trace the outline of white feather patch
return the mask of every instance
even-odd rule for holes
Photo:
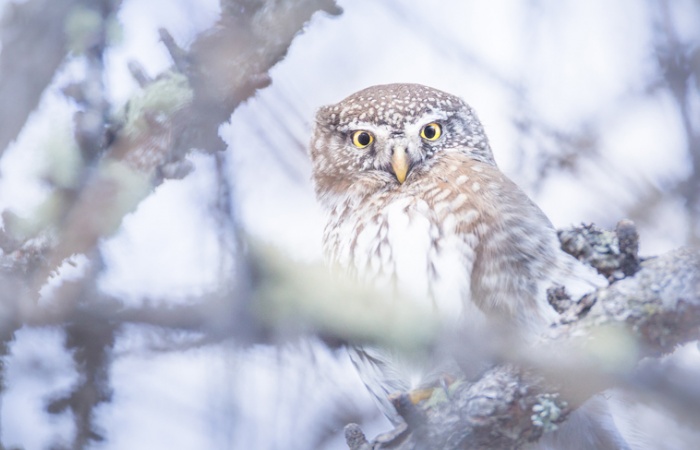
[[[424,214],[417,213],[418,206],[428,207],[421,201],[415,203],[409,198],[404,198],[389,205],[384,212],[388,228],[387,239],[391,248],[393,249],[394,273],[397,288],[402,296],[407,296],[418,302],[422,306],[430,306],[429,287],[427,272],[429,266],[428,255],[431,246],[430,231],[430,222]]]

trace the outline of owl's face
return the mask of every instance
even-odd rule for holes
[[[364,190],[395,188],[411,183],[425,174],[440,155],[449,152],[463,152],[478,160],[493,164],[493,158],[481,125],[471,108],[459,98],[436,89],[414,84],[392,84],[371,87],[353,94],[339,103],[321,108],[316,117],[316,126],[310,152],[314,167],[314,177],[317,193],[321,201],[333,194],[342,195],[358,185]]]

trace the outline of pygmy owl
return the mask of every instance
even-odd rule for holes
[[[463,326],[489,318],[504,320],[524,329],[536,329],[551,322],[557,315],[546,299],[546,290],[567,263],[552,225],[543,213],[497,166],[481,124],[472,108],[459,98],[439,90],[416,84],[391,84],[370,87],[351,95],[337,104],[323,107],[318,111],[310,149],[316,195],[329,214],[324,236],[324,247],[329,261],[357,279],[393,288],[400,297],[423,303],[438,312],[448,322]],[[355,348],[349,352],[363,380],[386,414],[394,421],[400,421],[387,398],[391,393],[413,389],[428,381],[432,367],[409,368],[387,349]]]

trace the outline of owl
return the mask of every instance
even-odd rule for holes
[[[436,312],[447,327],[472,327],[490,320],[502,321],[525,330],[538,330],[556,319],[556,313],[546,300],[546,290],[568,264],[553,227],[541,210],[498,168],[482,126],[473,109],[457,96],[418,84],[392,84],[369,87],[318,111],[310,148],[315,195],[328,214],[323,243],[329,262],[359,280],[393,290],[400,301],[415,302]],[[401,421],[388,398],[391,394],[433,385],[446,365],[423,361],[407,361],[389,348],[355,347],[349,353],[363,380],[386,415],[396,423]]]

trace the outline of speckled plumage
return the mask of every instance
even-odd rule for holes
[[[465,327],[493,316],[531,329],[545,325],[555,317],[555,311],[546,303],[545,290],[565,263],[554,229],[539,208],[498,169],[482,127],[473,110],[459,98],[432,88],[413,84],[392,84],[371,87],[354,94],[337,104],[321,108],[316,117],[316,126],[310,148],[315,188],[319,201],[329,212],[323,243],[329,260],[359,279],[393,289],[401,300],[418,302],[434,309],[450,323]],[[429,381],[426,369],[416,382],[388,350],[355,348],[351,355],[369,389],[377,398],[390,418],[396,419],[386,396],[394,391],[410,389]],[[403,184],[398,180],[392,163],[395,152],[405,152],[410,168]],[[352,144],[352,135],[359,130],[366,130],[374,138],[364,149]],[[439,124],[443,133],[433,141],[421,136],[421,130],[429,123]]]

